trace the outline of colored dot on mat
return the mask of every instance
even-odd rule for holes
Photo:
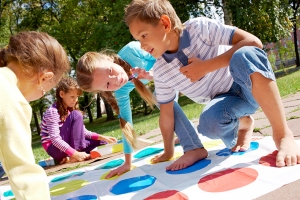
[[[100,167],[95,168],[95,170],[102,169],[108,169],[116,167],[121,165],[125,162],[124,161],[123,159],[116,159],[118,160],[113,160],[108,162],[103,165],[99,166]]]
[[[13,190],[9,190],[3,193],[4,198],[5,197],[10,197],[14,196],[13,192],[11,191]]]
[[[83,175],[85,172],[74,172],[61,176],[55,177],[55,178],[50,181],[52,182],[56,182],[64,180],[70,178]]]
[[[228,191],[242,187],[248,185],[256,180],[258,176],[258,172],[254,169],[250,168],[236,168],[232,169],[230,168],[225,170],[214,173],[206,176],[200,179],[198,183],[198,187],[202,190],[208,192],[223,192]]]
[[[68,200],[98,200],[97,196],[93,195],[81,195],[83,196],[79,196],[67,199]]]
[[[267,155],[260,158],[259,163],[260,164],[265,166],[276,167],[276,157],[278,153],[278,151],[276,150],[274,151],[270,154]]]
[[[147,148],[142,150],[136,154],[135,153],[134,158],[141,158],[151,155],[158,153],[164,150],[163,148],[157,148],[149,147],[151,148]]]
[[[204,159],[202,160],[201,160],[186,168],[179,170],[173,171],[167,170],[166,172],[169,174],[186,174],[191,173],[204,168],[210,164],[211,162],[211,160],[209,159]]]
[[[61,195],[66,194],[79,189],[89,184],[89,182],[85,180],[74,180],[66,182],[57,185],[51,188],[50,190],[50,194],[53,196],[57,196]]]
[[[107,179],[105,178],[108,173],[110,173],[110,171],[109,171],[105,173],[100,177],[100,180],[112,180],[116,179],[126,173],[128,172],[126,172],[119,176],[120,175],[116,175],[112,177]],[[137,167],[133,165],[131,165],[131,169],[130,170],[134,169],[135,168]]]
[[[189,199],[185,194],[180,192],[176,190],[166,190],[168,191],[163,191],[152,195],[144,199],[147,200],[187,200]]]
[[[144,175],[146,176],[132,177],[134,178],[125,179],[121,181],[120,181],[116,184],[110,189],[110,192],[116,195],[126,194],[127,193],[136,191],[141,190],[150,186],[153,185],[156,179],[156,177],[148,175]]]
[[[252,151],[257,150],[259,146],[259,143],[257,142],[251,142],[250,145],[249,149],[246,151],[232,152],[230,149],[226,148],[221,150],[216,153],[216,155],[221,156],[227,156],[232,155],[237,156],[242,155],[246,153],[248,153]]]
[[[221,144],[223,144],[222,140],[213,140],[211,141],[203,142],[203,147],[204,145],[205,149],[209,149],[220,145]]]

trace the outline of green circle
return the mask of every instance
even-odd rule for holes
[[[54,196],[57,196],[69,193],[70,192],[77,190],[89,184],[89,182],[85,180],[73,180],[71,181],[62,183],[55,186],[50,189],[50,194]]]

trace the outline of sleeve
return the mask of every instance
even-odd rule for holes
[[[20,103],[11,107],[5,115],[0,116],[0,156],[2,164],[9,178],[11,187],[16,199],[22,199],[39,200],[41,199],[50,200],[50,193],[46,174],[43,168],[36,164],[32,150],[31,143],[31,131],[29,126],[31,118],[31,108],[26,101],[27,105],[20,105]]]
[[[72,156],[75,151],[68,143],[64,141],[60,135],[59,125],[60,119],[60,117],[58,113],[56,108],[50,107],[46,112],[44,116],[44,119],[47,125],[48,133],[51,141],[53,145],[62,151],[66,153],[70,156]]]
[[[126,45],[120,50],[118,54],[121,58],[127,62],[133,67],[139,67],[144,69],[147,71],[151,70],[156,60],[153,56],[140,48],[140,43],[137,41],[132,41]],[[116,91],[115,92],[115,97],[117,101],[118,105],[120,109],[120,113],[121,117],[131,124],[133,127],[132,117],[132,113],[130,103],[130,98],[129,93],[133,90],[135,86],[132,82],[128,82],[128,83],[123,86],[123,87]],[[127,154],[134,152],[132,148],[125,138],[123,133],[123,143],[124,153]],[[150,81],[147,80],[142,80],[143,83],[146,84]]]
[[[236,27],[223,24],[222,22],[204,17],[198,17],[200,18],[195,18],[191,20],[191,23],[195,23],[194,24],[192,28],[192,31],[197,31],[201,35],[198,37],[202,39],[204,43],[206,43],[210,45],[230,45],[232,44],[232,40]]]
[[[90,131],[86,129],[86,128],[83,124],[84,128],[84,134],[85,138],[91,139],[94,140],[98,140],[99,136],[98,134]]]

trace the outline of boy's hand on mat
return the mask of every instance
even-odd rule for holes
[[[125,164],[119,167],[118,168],[111,171],[109,171],[111,172],[107,174],[105,178],[107,179],[112,177],[116,175],[120,176],[121,175],[126,172],[130,170],[131,166],[131,164],[126,164],[125,162]]]
[[[278,149],[278,153],[276,159],[276,163],[277,167],[292,166],[298,164],[300,164],[300,148],[295,141],[293,137],[283,137],[280,142],[279,146],[277,147]]]
[[[117,141],[118,140],[114,137],[108,136],[99,135],[98,141],[99,140],[103,140],[108,142],[109,143],[116,143]]]
[[[195,57],[188,59],[188,65],[185,66],[180,68],[180,72],[193,82],[200,80],[203,77],[208,73],[214,70],[210,70],[211,68],[211,62],[210,62],[206,60],[205,61]]]
[[[85,152],[83,152],[75,151],[75,153],[70,157],[77,160],[78,161],[82,161],[86,160],[90,158],[90,155]]]

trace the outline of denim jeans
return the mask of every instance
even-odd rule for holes
[[[200,116],[198,128],[198,132],[212,139],[221,139],[228,148],[232,148],[236,143],[239,124],[239,118],[253,114],[257,110],[259,106],[254,98],[252,94],[252,83],[250,77],[250,75],[256,72],[260,73],[265,77],[274,81],[276,81],[275,76],[266,55],[264,51],[258,48],[249,46],[238,49],[233,55],[230,61],[230,71],[234,81],[229,91],[225,93],[216,95],[204,108]]]
[[[198,148],[202,148],[203,146],[198,136],[198,134],[194,125],[186,116],[185,114],[182,110],[180,106],[177,102],[179,97],[179,92],[176,92],[176,96],[174,100],[174,107],[173,105],[174,113],[174,125],[175,125],[174,129],[175,133],[179,139],[184,152]],[[156,106],[159,108],[159,105]]]

